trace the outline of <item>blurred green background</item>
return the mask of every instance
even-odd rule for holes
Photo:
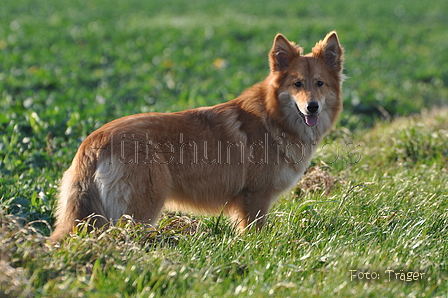
[[[350,78],[344,86],[345,119],[351,115],[364,115],[359,118],[371,124],[371,117],[414,113],[422,108],[446,102],[448,90],[448,34],[446,27],[448,20],[448,3],[444,1],[367,1],[226,1],[215,2],[199,0],[188,3],[181,1],[101,1],[41,1],[6,1],[0,12],[0,80],[2,123],[10,122],[11,111],[20,114],[33,110],[58,133],[67,123],[67,118],[78,112],[82,123],[92,116],[101,123],[120,116],[145,111],[174,111],[204,105],[211,105],[234,98],[245,88],[265,77],[268,71],[267,54],[276,33],[281,32],[308,50],[330,30],[337,30],[346,49],[346,73]]]

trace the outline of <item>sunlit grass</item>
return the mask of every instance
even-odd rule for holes
[[[169,2],[132,0],[40,1],[19,0],[2,3],[0,21],[0,296],[15,297],[268,297],[445,297],[448,290],[447,268],[448,186],[448,109],[438,108],[448,103],[446,17],[447,1],[366,1],[191,1],[176,0]],[[293,191],[282,196],[274,207],[262,232],[239,234],[227,218],[164,213],[157,230],[150,231],[126,217],[120,224],[91,232],[82,225],[74,235],[56,247],[46,241],[52,227],[58,181],[84,138],[97,127],[120,116],[149,111],[168,112],[223,102],[233,98],[246,88],[265,77],[268,71],[267,54],[276,33],[281,32],[308,50],[330,30],[337,30],[345,50],[345,73],[350,77],[344,84],[344,111],[338,124],[321,145],[306,176]],[[410,281],[390,280],[387,271],[422,273],[424,278]],[[352,272],[377,273],[378,279],[368,281],[353,277]]]
[[[121,224],[90,232],[80,227],[79,232],[55,248],[51,246],[35,227],[41,223],[28,223],[23,218],[2,213],[2,228],[1,235],[3,276],[2,283],[5,292],[23,295],[75,297],[81,295],[87,297],[99,297],[196,296],[207,295],[229,297],[236,295],[270,295],[319,297],[323,296],[388,297],[416,294],[442,298],[447,289],[446,283],[448,216],[448,192],[441,186],[448,185],[447,164],[433,159],[428,163],[409,164],[401,161],[402,151],[391,148],[387,161],[379,168],[375,168],[375,156],[382,145],[376,138],[381,126],[382,139],[401,138],[402,143],[413,137],[397,133],[395,128],[405,124],[417,131],[435,130],[444,140],[437,146],[441,151],[448,137],[443,129],[447,124],[444,111],[432,114],[432,121],[424,115],[411,120],[399,119],[389,124],[383,124],[361,136],[353,136],[354,140],[363,144],[361,161],[341,173],[328,165],[319,165],[321,175],[333,176],[334,184],[327,195],[324,189],[311,187],[315,183],[322,183],[321,177],[311,172],[306,184],[300,184],[302,190],[283,196],[271,212],[266,228],[258,233],[239,234],[225,217],[200,217],[165,214],[161,220],[159,229],[151,231],[125,217]],[[417,280],[401,281],[399,272],[410,273],[425,277]],[[377,279],[368,281],[359,279],[358,272],[376,274]],[[388,275],[387,270],[394,270],[392,277]]]

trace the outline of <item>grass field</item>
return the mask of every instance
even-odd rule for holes
[[[342,1],[225,1],[63,0],[6,0],[0,11],[0,297],[433,297],[446,297],[448,290],[448,70],[448,1]],[[350,78],[344,83],[344,111],[338,124],[319,149],[309,173],[295,189],[281,197],[269,217],[266,230],[239,236],[225,217],[203,217],[186,214],[164,214],[158,231],[149,234],[131,221],[93,233],[79,232],[55,249],[44,241],[51,231],[58,182],[83,139],[96,128],[117,117],[148,111],[169,112],[228,101],[268,74],[267,54],[276,33],[281,32],[308,50],[330,30],[337,30],[346,55],[345,72]]]

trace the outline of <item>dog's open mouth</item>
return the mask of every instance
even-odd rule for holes
[[[303,119],[306,125],[310,127],[316,126],[318,123],[318,114],[307,115],[303,114],[297,106],[296,105],[299,114]]]

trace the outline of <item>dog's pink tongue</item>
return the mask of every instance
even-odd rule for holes
[[[311,127],[317,125],[318,121],[318,115],[305,115],[305,120],[307,125]]]

